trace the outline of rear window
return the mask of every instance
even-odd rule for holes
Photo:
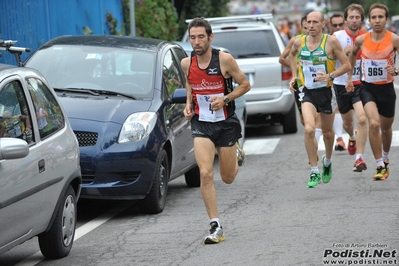
[[[217,32],[214,34],[214,38],[211,45],[215,45],[227,48],[235,59],[246,58],[273,57],[280,57],[280,51],[273,31],[269,30],[253,30],[251,31],[227,31]]]

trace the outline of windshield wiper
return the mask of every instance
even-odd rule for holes
[[[111,95],[119,95],[129,98],[136,100],[137,98],[129,94],[119,92],[104,90],[94,90],[94,91],[102,94]]]
[[[98,90],[83,88],[54,88],[55,91],[64,91],[81,92],[88,93],[95,96],[99,96],[100,94],[113,95],[119,95],[136,100],[137,100],[137,98],[129,94],[118,92],[103,90]]]
[[[258,56],[263,56],[270,55],[270,53],[257,52],[255,53],[243,54],[236,56],[239,58],[246,58]]]
[[[54,88],[55,91],[67,91],[80,92],[84,92],[97,96],[99,96],[99,93],[94,90],[83,88]]]

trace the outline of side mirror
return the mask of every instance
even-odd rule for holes
[[[4,137],[6,138],[0,138],[0,160],[9,159],[17,159],[26,157],[29,153],[29,147],[26,141],[21,139],[15,138],[10,138]]]
[[[187,94],[186,93],[186,89],[184,88],[177,88],[173,93],[171,99],[172,103],[186,103]]]

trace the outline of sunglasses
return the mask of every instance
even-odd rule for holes
[[[332,24],[333,27],[341,27],[345,24],[344,23],[341,23],[337,24]]]

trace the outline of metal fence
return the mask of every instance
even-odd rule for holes
[[[0,39],[7,40],[14,40],[18,41],[14,46],[30,48],[32,52],[47,41],[55,37],[62,35],[84,35],[83,27],[91,30],[94,35],[110,34],[106,20],[107,11],[118,21],[116,30],[120,31],[123,21],[122,0],[0,0]],[[16,64],[16,60],[12,55],[5,51],[1,51],[0,63]],[[31,54],[26,52],[21,57],[23,61]]]

